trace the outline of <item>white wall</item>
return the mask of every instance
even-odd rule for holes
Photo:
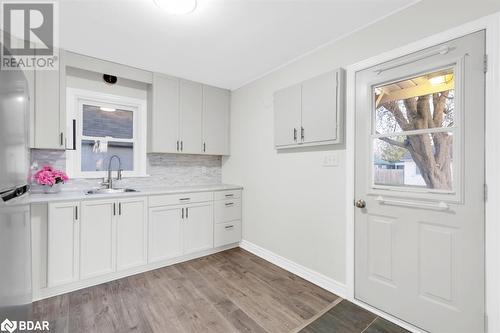
[[[93,91],[101,93],[110,94],[145,100],[147,100],[147,90],[148,86],[147,84],[118,77],[118,81],[115,85],[111,85],[104,82],[102,78],[102,73],[93,72],[75,68],[68,68],[67,71],[66,83],[67,87]]]
[[[335,280],[345,284],[345,188],[345,152],[342,147],[337,150],[341,164],[334,168],[322,166],[323,157],[329,151],[316,149],[305,149],[278,154],[273,147],[273,119],[272,98],[274,91],[338,67],[348,65],[500,10],[500,0],[469,1],[445,0],[423,0],[417,4],[381,21],[314,52],[301,59],[233,92],[232,96],[231,133],[231,156],[223,161],[223,182],[240,184],[245,187],[243,201],[244,239]]]

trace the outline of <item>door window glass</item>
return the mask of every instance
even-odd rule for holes
[[[455,85],[453,68],[449,68],[373,87],[373,94],[375,106],[372,139],[373,165],[373,186],[388,186],[425,188],[450,192],[454,190],[453,177],[453,134],[458,128],[456,120],[455,97]]]

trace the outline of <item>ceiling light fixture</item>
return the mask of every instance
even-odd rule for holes
[[[197,5],[197,0],[153,0],[157,6],[169,13],[177,15],[188,14],[192,12],[196,9]]]

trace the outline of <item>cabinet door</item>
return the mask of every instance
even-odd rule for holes
[[[179,139],[179,80],[158,74],[154,74],[152,87],[150,93],[151,102],[149,116],[148,120],[149,124],[149,152],[164,153],[173,153],[177,152],[177,142]]]
[[[79,230],[78,226],[79,216],[79,203],[75,202],[61,203],[49,204],[48,215],[48,272],[48,287],[52,287],[72,282],[78,280],[78,250]]]
[[[213,207],[212,203],[204,203],[202,204],[186,206],[184,221],[184,254],[188,254],[213,248]]]
[[[181,80],[180,87],[180,124],[181,152],[185,153],[198,154],[202,154],[202,85],[194,82],[186,81]]]
[[[337,78],[337,71],[327,73],[304,82],[302,85],[302,126],[304,129],[304,143],[309,143],[327,141],[333,141],[337,139],[337,101],[338,97]]]
[[[203,151],[205,154],[218,155],[229,155],[229,133],[230,99],[230,91],[214,87],[204,86],[203,91]]]
[[[60,70],[40,70],[35,72],[35,84],[34,119],[30,120],[34,122],[34,144],[33,148],[44,149],[55,149],[62,150],[66,148],[66,128],[65,99],[65,71],[64,54],[61,50],[59,59],[60,61]]]
[[[113,272],[115,267],[115,225],[116,205],[115,201],[100,200],[94,201],[85,201],[81,203],[82,207],[81,225],[80,230],[81,235],[80,254],[80,277],[83,279],[101,275],[108,273]]]
[[[274,95],[274,119],[275,141],[275,145],[276,147],[299,144],[300,140],[301,114],[301,85],[297,85],[278,91]]]
[[[117,255],[116,262],[117,270],[121,270],[142,265],[146,263],[147,222],[146,198],[132,198],[118,201],[118,207],[116,227]]]
[[[182,209],[178,206],[166,206],[162,207],[149,208],[149,231],[148,254],[148,262],[150,263],[170,259],[182,255],[182,243],[183,239],[182,234]]]

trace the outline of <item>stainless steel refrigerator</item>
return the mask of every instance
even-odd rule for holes
[[[28,122],[29,112],[29,98],[28,83],[22,71],[10,71],[0,70],[0,324],[7,318],[11,320],[26,320],[28,316],[32,299],[31,282],[30,208],[28,203],[29,177]]]

